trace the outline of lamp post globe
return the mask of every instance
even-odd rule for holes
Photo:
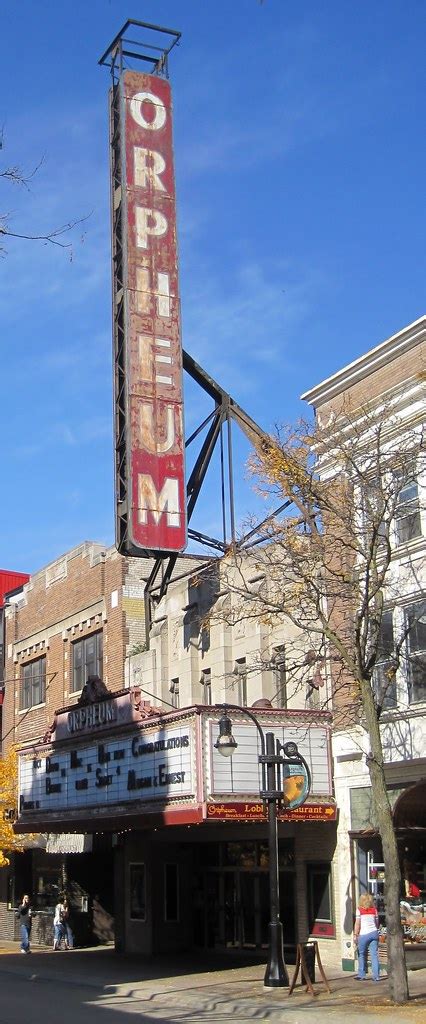
[[[219,720],[219,735],[214,746],[223,757],[230,757],[234,753],[238,746],[238,745],[232,733],[232,722],[225,712]]]

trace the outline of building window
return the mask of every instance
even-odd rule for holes
[[[171,703],[174,708],[179,708],[179,678],[175,678],[171,680],[169,690],[171,697]]]
[[[26,709],[45,702],[46,680],[46,659],[44,656],[22,666],[21,687],[21,709]]]
[[[393,657],[395,647],[394,643],[393,614],[392,610],[385,610],[382,616],[376,662],[373,674],[373,684],[377,705],[383,710],[395,708],[397,704],[396,677],[396,665]]]
[[[272,662],[272,666],[274,677],[274,695],[272,699],[276,701],[278,707],[283,708],[287,707],[286,671],[285,649],[284,644],[273,649]]]
[[[166,863],[164,866],[164,918],[166,922],[179,922],[179,866],[175,863]]]
[[[364,556],[368,553],[373,542],[376,542],[380,549],[388,539],[389,533],[389,520],[386,515],[387,511],[387,484],[379,477],[372,477],[364,483],[361,496],[361,504],[364,529],[365,546]]]
[[[102,678],[103,672],[103,633],[100,631],[73,643],[72,648],[72,692],[78,691],[82,690],[85,683],[90,675],[98,676]]]
[[[144,863],[132,863],[129,865],[130,869],[130,918],[133,920],[146,921],[146,875]]]
[[[246,658],[236,659],[234,670],[234,674],[237,678],[237,694],[236,703],[243,707],[247,706],[247,671]]]
[[[207,706],[211,706],[212,702],[211,675],[211,669],[204,669],[202,672],[201,680],[200,680],[203,691],[203,703]]]
[[[422,600],[405,609],[405,629],[407,637],[408,690],[410,703],[426,701],[426,600]]]
[[[308,863],[307,868],[307,882],[309,929],[309,935],[321,937],[335,937],[335,932],[331,888],[331,864],[327,863]]]
[[[395,521],[396,543],[400,545],[420,536],[422,532],[421,527],[421,518],[418,482],[413,471],[413,476],[405,482],[398,495],[398,502],[395,512]]]

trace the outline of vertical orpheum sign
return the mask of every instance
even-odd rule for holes
[[[128,71],[124,73],[112,93],[111,114],[114,328],[116,449],[117,546],[122,553],[177,552],[183,550],[186,543],[186,505],[184,465],[182,363],[177,258],[175,187],[173,160],[171,91],[169,83],[160,77]]]

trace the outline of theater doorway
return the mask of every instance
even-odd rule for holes
[[[270,919],[268,845],[254,840],[253,842],[206,844],[196,850],[200,860],[211,863],[199,864],[194,871],[193,912],[194,925],[193,930],[194,944],[197,948],[262,950],[268,948],[268,927]],[[280,844],[280,862],[287,861],[286,866],[280,870],[280,914],[283,925],[285,945],[294,945],[296,938],[295,874],[289,862],[293,862],[293,851],[289,847],[289,840]]]

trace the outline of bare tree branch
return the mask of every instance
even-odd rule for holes
[[[73,248],[73,243],[70,241],[61,241],[63,235],[67,234],[76,227],[86,222],[92,214],[91,212],[83,217],[69,222],[45,234],[30,234],[14,232],[4,226],[4,222],[0,224],[0,236],[29,240],[40,241],[61,247],[69,250]]]
[[[92,216],[92,212],[82,217],[71,220],[64,224],[44,233],[18,232],[14,231],[8,226],[10,214],[0,215],[0,242],[6,238],[14,238],[22,240],[37,241],[57,246],[70,252],[70,257],[72,261],[73,247],[73,241],[62,241],[63,237],[88,220]],[[44,155],[30,172],[25,172],[20,165],[13,164],[0,168],[0,177],[10,184],[21,186],[30,192],[30,183],[46,160]],[[0,149],[4,148],[4,128],[0,128]],[[5,256],[7,251],[4,245],[0,244],[0,255]]]

